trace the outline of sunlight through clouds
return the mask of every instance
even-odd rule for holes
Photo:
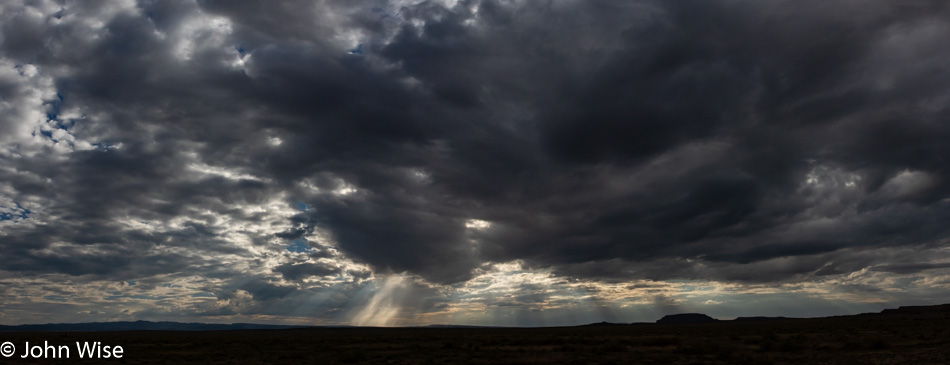
[[[355,325],[362,326],[372,326],[385,327],[393,324],[396,316],[400,311],[400,303],[396,301],[397,293],[405,288],[405,277],[394,275],[385,278],[373,293],[371,299],[364,306],[353,318],[350,322]]]

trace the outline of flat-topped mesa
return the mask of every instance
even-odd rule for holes
[[[661,324],[684,324],[707,323],[717,322],[718,320],[701,313],[685,313],[679,314],[667,315],[660,319],[655,322]]]
[[[943,305],[925,306],[901,306],[896,309],[885,309],[880,312],[883,314],[916,314],[939,313],[950,313],[950,304],[941,304]]]

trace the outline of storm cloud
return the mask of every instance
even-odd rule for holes
[[[583,320],[652,320],[655,313],[706,305],[720,315],[819,315],[907,300],[945,303],[950,282],[950,67],[950,10],[944,2],[703,1],[699,2],[573,0],[167,1],[15,1],[0,6],[0,293],[0,323],[24,323],[67,307],[62,321],[197,317],[216,321],[237,318],[306,323],[409,324],[442,321],[519,325],[570,324]],[[811,303],[805,312],[781,312],[778,297]]]

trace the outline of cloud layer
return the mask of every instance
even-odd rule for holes
[[[703,2],[462,0],[458,1],[189,1],[16,2],[0,6],[0,294],[0,323],[44,322],[56,311],[60,321],[193,317],[225,321],[236,318],[305,323],[410,324],[443,321],[491,324],[568,324],[591,320],[649,320],[658,313],[702,306],[723,316],[790,311],[777,304],[790,298],[809,305],[802,315],[821,315],[903,301],[945,302],[950,281],[950,144],[949,10],[944,2],[707,1]]]

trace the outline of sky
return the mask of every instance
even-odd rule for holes
[[[141,320],[222,323],[240,322],[327,325],[398,326],[440,324],[541,326],[653,321],[665,314],[697,312],[724,319],[740,316],[827,316],[950,302],[950,4],[945,1],[378,0],[198,1],[31,1],[0,2],[0,324]]]

